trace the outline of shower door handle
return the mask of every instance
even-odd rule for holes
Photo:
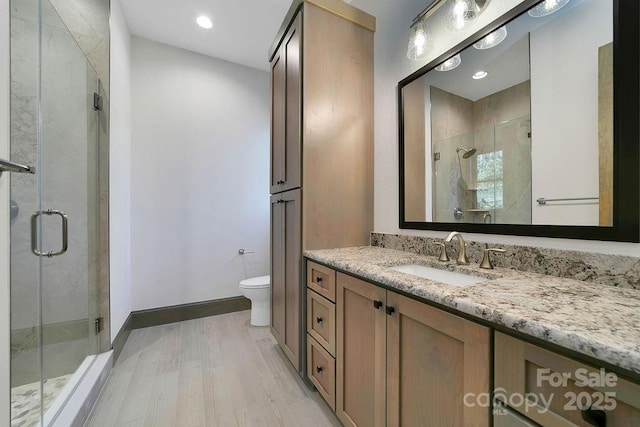
[[[64,254],[68,248],[68,218],[66,214],[59,210],[52,210],[51,209],[44,211],[38,211],[33,214],[31,218],[31,248],[33,253],[38,256],[52,257]],[[58,251],[40,252],[38,247],[37,230],[37,220],[40,215],[49,215],[47,216],[57,215],[61,217],[62,229],[62,248]]]

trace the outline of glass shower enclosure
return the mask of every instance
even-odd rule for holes
[[[532,212],[531,199],[531,121],[529,115],[519,117],[494,125],[433,142],[433,152],[438,154],[438,159],[434,160],[433,177],[433,218],[437,222],[496,223],[519,224],[530,224]]]
[[[35,174],[11,174],[11,419],[11,426],[48,425],[54,420],[100,349],[99,276],[104,265],[100,258],[100,238],[104,236],[100,207],[104,196],[101,145],[107,140],[108,100],[100,79],[70,30],[60,16],[53,0],[11,0],[11,161],[35,167]]]

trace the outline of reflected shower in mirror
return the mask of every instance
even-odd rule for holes
[[[401,85],[402,126],[401,131],[404,214],[403,222],[612,226],[613,167],[613,0],[572,0],[552,12],[541,14],[535,7],[479,40],[473,40],[470,46],[454,56],[456,67],[446,66],[447,61],[407,83]]]

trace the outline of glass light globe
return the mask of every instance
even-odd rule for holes
[[[448,71],[452,70],[458,67],[461,63],[461,59],[460,54],[456,54],[456,55],[452,57],[445,61],[435,68],[436,71],[442,71],[440,72]]]
[[[481,50],[488,49],[496,46],[506,39],[507,35],[507,30],[504,25],[486,36],[477,42],[473,44],[473,48]]]
[[[445,25],[447,29],[453,32],[459,31],[465,28],[468,23],[474,21],[478,16],[480,9],[475,0],[451,0],[450,6],[447,10],[445,20]]]
[[[532,17],[542,17],[553,13],[557,11],[566,5],[570,0],[546,0],[539,4],[528,11],[528,14]]]
[[[420,60],[425,58],[431,46],[432,37],[427,31],[426,26],[424,21],[420,21],[412,27],[408,45],[407,56],[410,60]]]

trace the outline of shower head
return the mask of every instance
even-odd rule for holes
[[[456,153],[458,153],[461,151],[465,152],[464,153],[462,157],[462,158],[467,159],[471,157],[475,154],[477,150],[475,148],[469,149],[462,148],[458,147],[457,149],[456,147]]]

